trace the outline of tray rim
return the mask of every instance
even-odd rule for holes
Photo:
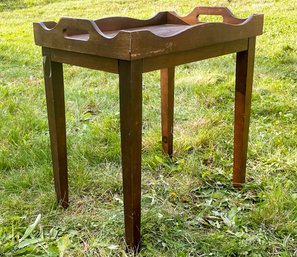
[[[127,60],[136,59],[177,51],[188,50],[192,48],[206,45],[206,43],[200,44],[191,44],[183,49],[173,47],[173,45],[184,40],[200,33],[201,37],[208,37],[212,43],[217,43],[241,39],[263,34],[263,14],[253,14],[244,19],[240,19],[234,16],[228,8],[224,7],[203,7],[195,7],[187,16],[178,16],[175,12],[171,11],[160,12],[148,19],[138,19],[118,16],[110,17],[94,20],[82,18],[61,17],[57,23],[52,21],[44,22],[33,22],[35,43],[41,46],[51,48],[97,55],[114,58]],[[142,29],[138,31],[127,31],[129,27],[120,30],[113,36],[108,36],[99,28],[98,23],[108,24],[112,20],[116,20],[121,27],[124,21],[129,24],[130,28],[134,24],[149,24],[145,26],[134,27]],[[188,25],[189,27],[168,36],[160,36],[151,31],[144,28],[150,26],[166,24]],[[231,24],[226,22],[197,22],[197,17],[206,13],[212,15],[221,15],[224,20],[235,22]],[[87,40],[80,40],[65,36],[64,31],[70,28],[76,28],[77,31],[83,31],[87,32],[89,36]],[[221,41],[214,38],[216,34],[221,31],[225,31],[230,37],[220,33],[223,38]],[[117,47],[120,49],[114,53],[98,50],[102,48],[108,49],[108,44],[113,50]],[[145,49],[144,45],[147,41],[155,45],[155,49],[152,47]],[[83,50],[83,46],[91,47],[87,50]],[[199,40],[196,35],[193,40]],[[238,33],[238,36],[233,36]],[[143,51],[140,50],[144,47]]]

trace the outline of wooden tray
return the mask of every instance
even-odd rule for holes
[[[141,20],[125,17],[111,17],[95,20],[62,17],[58,23],[54,22],[44,22],[34,23],[34,35],[36,44],[44,47],[100,56],[126,60],[142,59],[142,58],[188,50],[201,47],[211,45],[253,37],[262,34],[263,28],[263,15],[252,15],[245,19],[240,19],[235,17],[228,8],[222,7],[196,7],[190,14],[184,17],[180,17],[174,12],[161,12],[152,18],[147,20]],[[217,15],[223,17],[223,22],[203,22],[199,21],[199,15]]]

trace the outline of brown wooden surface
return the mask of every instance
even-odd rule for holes
[[[247,20],[248,19],[240,19],[235,17],[228,8],[224,7],[215,7],[199,6],[201,7],[196,7],[191,13],[184,17],[180,17],[181,19],[189,24],[195,24],[200,22],[199,20],[199,16],[202,15],[216,15],[221,16],[223,17],[223,21],[224,23],[235,24],[240,24]],[[174,15],[178,15],[177,14],[173,12]]]
[[[170,37],[182,32],[190,27],[188,26],[190,25],[176,24],[160,24],[162,25],[158,25],[142,27],[130,28],[124,30],[127,32],[141,32],[146,31],[150,32],[159,37]],[[107,31],[103,33],[107,36],[113,37],[117,35],[120,31],[121,30],[115,30],[113,31]]]
[[[94,21],[83,19],[75,19],[63,17],[53,29],[47,29],[47,22],[33,23],[35,43],[38,45],[45,47],[73,52],[96,55],[103,57],[108,57],[118,59],[130,59],[129,47],[131,42],[129,33],[120,33],[114,38],[112,40],[104,36],[97,26]],[[81,40],[73,35],[75,31],[83,31],[83,34],[89,33],[88,40]],[[72,36],[68,36],[63,32],[67,30],[71,31]]]
[[[246,22],[239,25],[232,25],[224,23],[205,23],[189,26],[189,28],[173,36],[167,37],[159,37],[150,31],[146,31],[131,33],[131,49],[130,58],[131,60],[136,59],[151,57],[190,50],[213,45],[244,39],[262,34],[263,18],[260,14],[252,17]]]
[[[58,201],[65,209],[68,205],[68,187],[67,164],[66,139],[65,111],[64,96],[64,92],[63,73],[62,64],[54,62],[50,59],[50,53],[49,49],[43,49],[44,72],[45,88],[47,105],[49,129],[50,135],[52,158],[53,163],[54,179],[55,189]]]
[[[253,79],[254,62],[255,50],[255,38],[250,38],[247,51],[237,53],[236,64],[235,106],[234,135],[234,162],[233,167],[234,171],[233,176],[233,185],[238,187],[245,182],[246,165],[248,142],[249,125],[250,119],[251,103],[251,99]]]
[[[168,67],[170,68],[165,68],[161,70],[161,114],[162,136],[162,147],[164,152],[170,156],[172,156],[173,150],[173,135],[174,101],[174,75],[175,67]]]
[[[130,248],[136,249],[140,241],[140,223],[141,201],[141,147],[142,125],[142,60],[129,62],[127,61],[119,61],[119,79],[120,101],[120,114],[121,136],[122,167],[123,177],[124,205],[125,227],[125,236],[127,244]]]
[[[165,55],[148,58],[143,59],[143,72],[147,72],[152,71],[158,69],[162,69],[168,66],[168,63],[175,66],[180,65],[186,63],[197,61],[214,57],[241,51],[247,50],[248,44],[248,39],[244,39],[231,42],[213,45],[187,51],[174,53],[169,54]],[[90,68],[109,72],[114,73],[118,73],[118,59],[109,58],[86,54],[53,49],[50,50],[51,58],[53,61],[58,62]]]
[[[246,19],[237,19],[227,8],[196,7],[194,11],[185,17],[181,17],[172,12],[163,12],[148,20],[143,21],[124,17],[116,17],[106,18],[94,21],[84,19],[62,18],[58,24],[52,22],[34,23],[35,44],[43,46],[44,74],[52,154],[55,186],[58,200],[64,207],[68,207],[68,191],[65,112],[63,74],[62,63],[71,64],[115,73],[119,73],[121,140],[125,227],[125,236],[128,247],[137,250],[140,242],[141,186],[141,146],[142,124],[142,73],[155,70],[161,69],[162,146],[165,153],[172,155],[173,149],[174,78],[174,66],[182,64],[237,52],[236,65],[234,138],[234,162],[233,185],[240,186],[245,180],[245,176],[248,140],[255,47],[255,36],[262,34],[263,24],[263,15],[253,15]],[[204,23],[199,21],[199,15],[222,15],[224,23]]]
[[[233,16],[227,8],[212,8],[198,7],[188,16],[184,17],[180,17],[168,12],[163,12],[148,20],[140,20],[123,17],[112,17],[94,21],[86,19],[78,19],[66,17],[61,18],[58,24],[55,27],[53,22],[46,22],[34,23],[34,36],[36,44],[44,47],[100,56],[125,60],[133,60],[184,51],[206,46],[243,39],[262,34],[263,28],[263,15],[253,15],[245,19],[238,19]],[[224,16],[224,22],[218,23],[199,22],[197,19],[200,13],[219,15]]]
[[[202,60],[214,57],[232,53],[246,50],[248,46],[248,39],[242,39],[244,40],[239,40],[231,42],[219,44],[208,46],[186,51],[168,54],[159,56],[151,57],[143,59],[143,72],[147,72],[152,71],[157,69],[161,69],[167,67],[169,63],[171,66],[175,66],[196,61]]]
[[[50,54],[51,52],[51,59],[56,62],[59,62],[88,68],[114,73],[118,73],[118,60],[113,58],[100,57],[100,56],[85,54],[73,52],[65,51],[66,50],[51,49]]]
[[[167,12],[159,12],[154,16],[146,20],[142,20],[128,17],[109,17],[95,20],[95,22],[98,27],[104,33],[110,31],[121,30],[125,30],[130,28],[141,27],[151,26],[163,24],[167,23]],[[183,23],[185,22],[180,21]]]

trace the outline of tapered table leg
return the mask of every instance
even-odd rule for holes
[[[50,134],[51,147],[54,177],[55,189],[58,201],[65,209],[68,205],[68,186],[67,163],[66,140],[65,110],[64,95],[63,70],[61,63],[53,62],[51,61],[49,49],[43,48],[43,54],[44,74],[46,98],[47,106],[49,130]]]
[[[254,64],[255,46],[255,38],[250,38],[248,42],[248,49],[245,51],[237,53],[236,64],[235,106],[234,136],[234,152],[233,175],[233,185],[239,188],[241,184],[245,182],[246,165],[248,142],[249,125],[250,119],[251,104],[251,100],[253,77]]]
[[[161,70],[161,113],[162,135],[162,147],[164,152],[170,156],[172,156],[173,150],[173,127],[174,105],[174,79],[175,67],[170,67]]]
[[[124,206],[125,228],[125,236],[128,247],[137,250],[140,240],[140,225],[141,203],[141,153],[142,119],[142,60],[136,61],[119,61],[119,76],[120,98],[120,113],[121,135],[122,166],[123,176]]]

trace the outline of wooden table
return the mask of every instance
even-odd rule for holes
[[[122,164],[123,178],[125,229],[125,236],[128,247],[136,249],[140,241],[141,184],[142,91],[142,73],[161,69],[161,104],[162,126],[162,143],[165,154],[172,155],[173,151],[173,114],[174,92],[174,66],[232,53],[236,53],[235,110],[234,133],[234,167],[233,182],[234,186],[240,186],[245,180],[246,163],[250,114],[255,48],[255,36],[262,34],[263,26],[263,15],[253,15],[245,19],[237,19],[227,8],[219,7],[197,7],[188,15],[182,18],[174,12],[162,12],[147,20],[140,20],[124,17],[113,17],[96,20],[76,19],[67,17],[61,18],[59,22],[46,22],[34,23],[35,44],[42,46],[46,95],[51,144],[55,186],[58,201],[64,207],[68,207],[68,188],[65,115],[63,74],[62,64],[65,63],[119,74],[120,115]],[[209,23],[199,21],[200,15],[216,15],[224,17],[222,23]]]

